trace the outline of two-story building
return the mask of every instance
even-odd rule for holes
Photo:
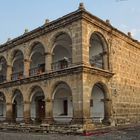
[[[112,26],[108,20],[104,21],[86,11],[82,2],[77,10],[56,20],[49,22],[47,19],[43,26],[29,32],[26,30],[24,34],[14,39],[8,41],[4,44],[0,45],[0,119],[1,123],[7,122],[8,123],[18,124],[22,122],[26,124],[63,124],[82,124],[86,128],[91,127],[95,127],[96,123],[111,125],[115,125],[133,123],[140,121],[140,50],[140,43],[131,37],[130,33],[127,35]]]

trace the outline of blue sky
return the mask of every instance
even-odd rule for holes
[[[7,41],[7,38],[14,38],[22,34],[23,34],[25,28],[27,28],[31,30],[40,26],[44,24],[46,18],[47,19],[52,20],[56,19],[77,9],[80,2],[83,2],[87,10],[93,14],[104,20],[109,19],[110,19],[112,25],[126,33],[130,31],[131,32],[135,39],[140,40],[140,0],[0,0],[0,44],[1,44]]]

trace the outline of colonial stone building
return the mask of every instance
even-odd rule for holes
[[[135,123],[140,121],[140,49],[140,43],[132,38],[130,34],[126,35],[112,26],[108,20],[104,21],[86,11],[82,3],[77,10],[71,13],[51,22],[50,23],[47,19],[44,25],[30,32],[26,32],[17,38],[8,41],[0,46],[0,119],[1,123],[26,124],[26,125],[45,124],[49,125],[60,124],[80,124],[85,129],[96,127],[96,124],[118,125],[121,124]]]

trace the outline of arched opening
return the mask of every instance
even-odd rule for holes
[[[45,72],[45,53],[44,46],[40,43],[35,43],[32,48],[30,57],[31,61],[30,66],[30,76],[32,76],[40,74],[44,72]]]
[[[61,84],[58,84],[54,92],[54,96],[53,99],[54,97],[53,112],[53,116],[55,121],[60,122],[70,122],[72,120],[73,114],[72,96],[71,90],[69,86],[68,85],[64,83],[59,83]]]
[[[0,121],[4,121],[6,116],[6,102],[4,94],[0,92]]]
[[[95,84],[92,90],[90,105],[90,108],[91,116],[94,122],[100,122],[100,123],[104,120],[105,116],[105,91],[102,85],[100,84]]]
[[[102,69],[108,69],[108,49],[107,44],[105,40],[101,34],[97,33],[93,33],[90,38],[90,42],[89,53],[89,61],[91,66],[96,67]]]
[[[62,34],[57,35],[54,42],[54,46],[52,54],[53,54],[52,59],[52,70],[58,70],[66,68],[70,66],[72,62],[72,41],[68,34],[64,33],[60,33]]]
[[[13,62],[12,75],[12,80],[16,80],[21,79],[23,78],[24,68],[24,57],[22,52],[18,50],[14,52],[13,58]]]
[[[7,69],[7,63],[5,58],[3,57],[1,57],[0,60],[0,83],[1,83],[5,81],[6,81]]]
[[[45,116],[45,98],[43,90],[39,87],[35,87],[32,92],[33,97],[32,95],[31,106],[31,118],[34,123],[40,123],[44,120]]]
[[[16,122],[22,122],[23,120],[23,116],[24,106],[22,93],[18,90],[15,90],[14,94],[13,95],[13,102],[12,100],[13,106],[13,120]]]

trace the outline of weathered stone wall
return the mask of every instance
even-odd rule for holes
[[[110,91],[110,97],[112,101],[112,106],[111,110],[112,114],[112,117],[116,124],[128,123],[132,123],[136,122],[140,120],[140,112],[139,114],[140,106],[140,95],[139,97],[140,89],[140,64],[139,60],[140,54],[140,44],[122,33],[111,27],[104,24],[98,23],[91,19],[90,23],[84,20],[83,22],[82,20],[82,42],[83,60],[86,65],[90,66],[89,63],[89,41],[92,33],[97,32],[101,33],[104,37],[107,43],[108,47],[109,61],[108,60],[109,66],[109,71],[113,73],[115,75],[106,82],[105,83]],[[100,76],[96,76],[96,74],[91,76],[90,76],[85,80],[88,84],[89,86],[85,89],[91,89],[90,85],[91,86],[89,81],[90,77],[100,79]],[[82,84],[86,86],[86,83]],[[94,80],[91,82],[94,83]],[[87,90],[84,91],[87,93]],[[90,90],[89,93],[90,95]]]
[[[112,57],[112,70],[115,74],[111,81],[111,85],[113,90],[112,94],[113,104],[113,110],[114,116],[117,120],[117,123],[121,124],[122,123],[127,123],[132,122],[132,123],[136,122],[140,120],[140,112],[139,114],[140,106],[140,94],[139,96],[140,90],[140,80],[139,82],[140,76],[140,63],[139,59],[140,55],[140,44],[139,46],[135,46],[133,43],[131,44],[128,42],[116,37],[114,37],[112,43],[112,49],[111,53]]]

